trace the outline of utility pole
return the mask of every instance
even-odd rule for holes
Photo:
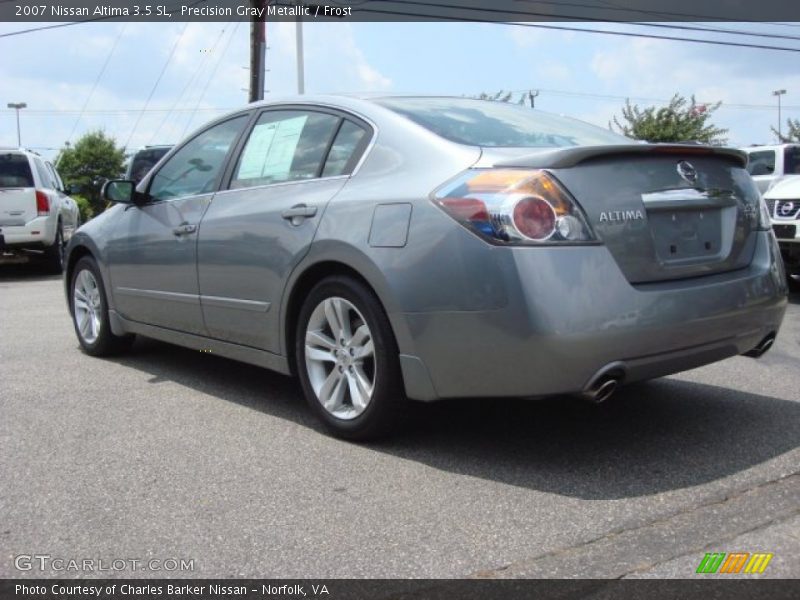
[[[296,51],[297,73],[297,84],[298,94],[304,94],[304,59],[303,36],[303,26],[302,17],[299,13],[296,19]],[[298,6],[302,6],[302,2],[298,1]]]
[[[266,48],[266,25],[264,17],[252,16],[251,21],[250,77],[249,98],[249,102],[256,102],[264,99],[265,60]],[[266,0],[251,0],[251,4],[252,8],[261,10],[262,15],[266,15]]]
[[[787,93],[785,89],[781,89],[779,90],[772,91],[772,95],[777,97],[778,101],[778,139],[779,143],[782,143],[783,140],[781,132],[781,96]]]
[[[22,148],[21,142],[20,119],[20,110],[26,108],[27,104],[23,102],[18,103],[8,103],[7,106],[8,108],[16,110],[16,119],[18,139],[18,147]]]

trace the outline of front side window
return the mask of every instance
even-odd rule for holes
[[[149,194],[154,200],[165,200],[214,192],[217,179],[231,148],[247,121],[248,116],[242,115],[214,126],[195,137],[174,154],[159,170],[151,180]]]
[[[770,150],[766,151],[749,152],[749,158],[747,167],[747,170],[752,176],[767,175],[773,174],[775,170],[776,156],[774,150]]]
[[[339,125],[340,118],[331,114],[293,110],[282,110],[264,112],[254,127],[240,157],[230,185],[231,190],[291,181],[306,180],[319,177],[322,162]]]

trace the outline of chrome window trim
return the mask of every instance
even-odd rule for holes
[[[357,174],[363,164],[375,145],[380,132],[379,128],[373,120],[359,112],[335,104],[322,102],[307,103],[302,101],[282,101],[259,105],[254,108],[259,110],[264,109],[270,110],[274,108],[287,107],[302,107],[310,109],[317,107],[326,108],[337,111],[363,121],[369,125],[372,129],[372,138],[365,148],[361,157],[351,173],[343,177],[351,177]]]
[[[338,175],[334,176],[297,180],[285,181],[249,187],[239,187],[241,188],[219,190],[214,196],[215,197],[224,194],[256,190],[267,188],[314,183],[324,181],[329,181],[341,179],[349,179],[351,175]]]

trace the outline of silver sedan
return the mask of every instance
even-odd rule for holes
[[[312,409],[336,436],[365,440],[385,433],[401,419],[407,401],[460,397],[527,397],[571,393],[603,401],[622,383],[658,377],[740,354],[758,356],[768,349],[778,332],[786,305],[786,282],[769,218],[739,150],[691,145],[644,145],[585,123],[502,103],[459,98],[302,96],[252,105],[208,124],[171,150],[136,187],[129,181],[110,181],[103,192],[116,205],[80,229],[69,244],[65,280],[68,302],[80,345],[89,355],[102,356],[128,349],[134,335],[146,336],[297,375]]]

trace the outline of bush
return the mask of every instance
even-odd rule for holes
[[[94,215],[94,211],[88,199],[82,196],[74,195],[71,197],[75,200],[79,210],[81,223],[84,223],[90,220]]]

